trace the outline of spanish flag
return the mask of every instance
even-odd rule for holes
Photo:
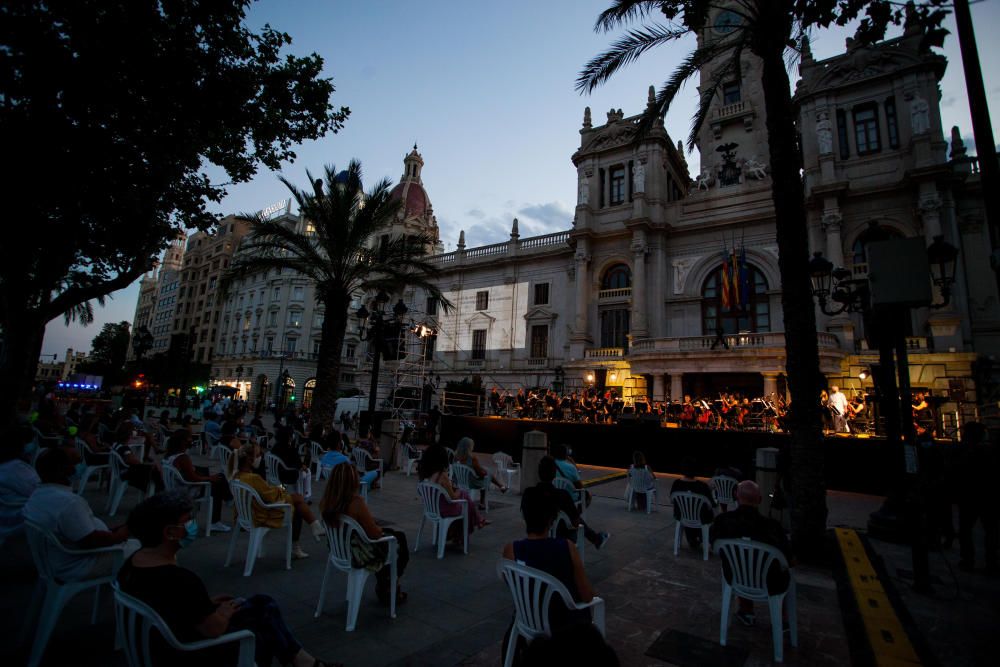
[[[731,308],[731,303],[730,299],[732,286],[731,273],[731,263],[725,251],[724,253],[721,271],[720,301],[722,310],[727,310]]]

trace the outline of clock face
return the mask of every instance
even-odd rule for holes
[[[742,21],[740,16],[736,13],[730,10],[724,10],[717,15],[714,24],[714,30],[720,34],[728,34],[741,25]]]

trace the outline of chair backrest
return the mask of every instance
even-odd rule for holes
[[[265,504],[260,497],[256,490],[244,483],[234,479],[230,481],[230,485],[238,522],[241,527],[249,532],[255,527],[253,520],[253,503],[262,506]]]
[[[367,537],[360,525],[353,519],[345,514],[338,515],[339,524],[335,527],[326,522],[326,528],[330,550],[330,562],[341,571],[349,572],[352,568],[351,534],[355,533]]]
[[[266,474],[266,479],[268,483],[276,486],[281,484],[280,475],[281,469],[288,470],[289,468],[285,466],[279,457],[270,452],[264,453],[264,459]]]
[[[187,493],[188,491],[187,486],[188,482],[184,479],[181,473],[170,463],[164,461],[162,468],[164,486],[167,491],[177,491]]]
[[[129,466],[113,448],[109,453],[109,459],[113,476],[116,480],[122,480],[124,473],[128,471]]]
[[[738,480],[732,477],[724,475],[711,477],[711,484],[716,502],[728,504],[735,504],[735,489],[739,482]]]
[[[745,538],[736,539],[720,539],[715,542],[714,551],[729,562],[732,573],[732,586],[737,595],[747,598],[763,599],[767,597],[767,574],[772,564],[776,562],[784,569],[788,570],[788,562],[779,549],[771,545]]]
[[[373,461],[374,459],[368,451],[360,447],[356,447],[352,450],[351,454],[354,460],[355,466],[357,468],[361,471],[365,471],[368,461]]]
[[[24,522],[27,539],[34,563],[40,578],[49,581],[57,580],[55,569],[49,556],[50,549],[66,552],[67,550],[61,542],[47,529],[29,519],[25,518]]]
[[[217,435],[208,431],[203,431],[202,436],[205,440],[207,444],[210,449],[219,445],[221,437]]]
[[[629,482],[634,491],[643,492],[653,488],[655,484],[655,478],[648,468],[644,466],[640,468],[631,467],[628,472]]]
[[[565,525],[567,530],[573,531],[574,529],[572,522],[567,514],[563,511],[559,510],[555,519],[550,528],[549,535],[554,538],[558,536],[557,533],[561,524]]]
[[[557,476],[553,481],[553,486],[558,489],[564,490],[570,493],[571,497],[576,501],[578,494],[578,490],[571,481]]]
[[[262,435],[258,437],[258,443],[262,450],[269,450],[271,447],[269,439],[267,435]]]
[[[229,446],[219,446],[216,450],[216,454],[219,460],[224,475],[228,478],[230,475],[230,467],[234,452]]]
[[[449,464],[453,463],[456,455],[456,453],[454,449],[446,447],[443,448],[447,451],[448,459]]]
[[[451,477],[459,488],[469,490],[471,480],[476,477],[475,470],[469,466],[459,463],[455,463],[450,466]]]
[[[547,573],[510,560],[503,559],[498,566],[499,574],[506,583],[513,598],[515,613],[515,625],[518,632],[530,640],[540,636],[550,636],[549,609],[554,595],[560,595],[568,608],[574,608],[574,601],[571,594],[559,580]]]
[[[702,526],[701,515],[702,506],[709,507],[710,503],[704,496],[688,491],[679,491],[671,494],[671,500],[674,505],[679,508],[681,516],[680,522],[687,527],[698,527]]]
[[[155,610],[145,603],[121,591],[117,582],[112,582],[115,600],[116,631],[119,643],[125,655],[128,667],[153,667],[155,657],[151,647],[157,646],[151,642],[151,631],[155,629],[165,643],[177,650],[193,650],[184,644],[179,642],[169,627]],[[247,629],[222,636],[233,641],[248,639],[248,647],[242,644],[238,665],[242,667],[253,664],[253,651],[255,640],[254,634]],[[243,654],[247,650],[248,655]]]
[[[423,504],[425,515],[429,518],[436,521],[441,519],[440,510],[440,501],[442,497],[448,498],[447,492],[439,485],[427,481],[423,481],[417,484],[417,491]]]
[[[310,453],[312,463],[313,462],[318,462],[321,458],[324,452],[322,446],[318,443],[314,441],[309,441]]]
[[[512,467],[513,460],[511,456],[501,451],[494,454],[492,458],[497,470],[506,470]]]
[[[408,460],[420,460],[422,456],[422,451],[415,446],[409,443],[404,444],[405,449],[405,453]]]

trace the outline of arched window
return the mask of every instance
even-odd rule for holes
[[[631,287],[631,272],[629,268],[626,264],[615,264],[606,270],[602,279],[601,290],[627,288]]]
[[[748,265],[745,268],[745,278],[730,284],[728,306],[725,302],[722,287],[723,283],[722,268],[718,268],[709,275],[703,284],[702,293],[703,335],[716,335],[720,327],[724,334],[735,334],[742,331],[757,332],[770,332],[770,314],[767,282],[762,272],[755,267]]]
[[[867,262],[866,245],[871,242],[882,241],[897,238],[902,238],[902,235],[895,229],[888,227],[870,224],[856,239],[852,246],[852,264],[855,268],[855,273],[858,273],[858,269],[863,268],[865,273],[867,272]]]
[[[302,407],[305,409],[309,409],[312,403],[314,390],[316,385],[316,378],[310,378],[304,383],[302,399]]]

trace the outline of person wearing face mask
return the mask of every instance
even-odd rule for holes
[[[122,591],[146,603],[158,613],[180,642],[190,643],[245,629],[255,634],[255,662],[259,665],[271,665],[276,658],[280,664],[298,667],[322,667],[335,664],[319,660],[303,649],[285,624],[279,606],[272,597],[257,594],[245,599],[226,594],[210,596],[203,582],[198,575],[178,564],[178,554],[196,538],[199,529],[192,515],[192,504],[184,494],[165,493],[153,496],[137,505],[128,518],[129,530],[140,539],[142,547],[124,563],[117,577]],[[150,649],[156,664],[213,665],[236,665],[238,650],[235,644],[194,652],[176,653],[154,633],[150,639]]]
[[[327,533],[322,521],[318,520],[301,494],[288,493],[284,487],[271,485],[254,470],[259,470],[262,459],[262,453],[258,444],[248,443],[240,448],[233,458],[237,470],[232,477],[233,481],[240,481],[254,489],[265,504],[278,503],[290,503],[294,510],[292,528],[293,545],[292,550],[292,558],[301,559],[310,556],[301,547],[299,540],[303,520],[310,525],[311,532],[317,541],[321,541]],[[254,504],[253,517],[255,526],[265,526],[271,528],[280,528],[284,521],[284,511],[280,509],[265,509]]]
[[[85,499],[71,490],[72,482],[79,474],[82,463],[76,450],[61,448],[48,448],[38,458],[36,466],[41,481],[24,506],[24,518],[33,521],[49,531],[68,548],[84,550],[123,544],[126,556],[138,549],[140,543],[130,539],[128,528],[124,525],[111,529],[96,517]],[[110,574],[115,561],[114,554],[68,554],[53,550],[48,554],[57,575],[62,580],[72,581]]]
[[[27,424],[17,424],[8,428],[0,439],[0,545],[11,534],[19,530],[23,525],[23,506],[41,481],[34,468],[28,463],[33,457],[38,447]]]

